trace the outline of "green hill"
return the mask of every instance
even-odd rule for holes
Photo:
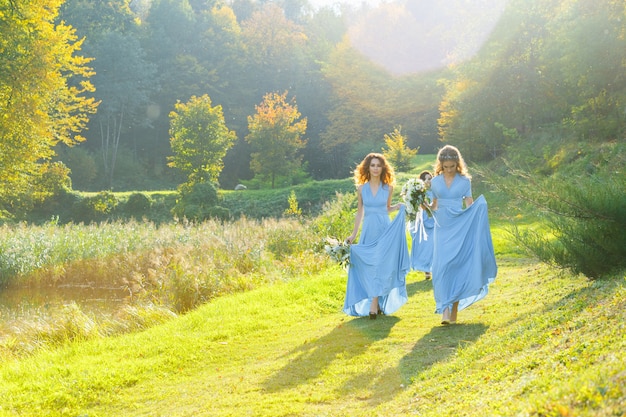
[[[88,341],[75,341],[62,348],[41,352],[29,358],[0,364],[0,416],[408,416],[464,415],[471,416],[622,416],[626,410],[626,290],[622,276],[597,282],[561,273],[528,259],[512,257],[499,250],[499,276],[486,299],[459,314],[460,324],[442,328],[435,313],[430,282],[414,271],[408,275],[409,302],[396,314],[373,321],[341,314],[346,275],[337,266],[317,275],[216,299],[193,312],[141,333]]]
[[[319,267],[315,273],[302,267],[291,274],[271,269],[265,284],[245,292],[220,296],[189,313],[150,328],[131,334],[83,339],[79,336],[60,344],[45,344],[31,355],[0,361],[0,416],[412,416],[625,416],[626,406],[626,277],[623,272],[597,281],[555,269],[525,256],[509,238],[510,214],[507,209],[508,199],[494,193],[476,176],[477,193],[487,193],[499,274],[487,297],[459,314],[459,324],[443,327],[434,311],[432,285],[421,273],[411,272],[407,278],[409,301],[396,314],[373,320],[345,316],[341,311],[347,274],[337,266]],[[516,217],[524,228],[541,227],[536,213]],[[314,200],[330,188],[312,188],[303,193]],[[0,341],[5,347],[17,342],[2,335]],[[428,160],[414,170],[429,169]],[[400,183],[410,173],[400,173]],[[337,184],[349,186],[349,179]]]

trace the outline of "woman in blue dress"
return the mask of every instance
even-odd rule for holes
[[[431,278],[431,271],[433,251],[434,233],[434,218],[424,210],[421,214],[422,217],[421,226],[416,227],[415,224],[410,224],[409,229],[412,243],[410,252],[411,264],[411,269],[424,272],[427,280]],[[429,189],[432,175],[429,171],[424,171],[418,176],[425,184],[428,190],[426,194],[432,201],[432,193]],[[419,227],[423,227],[425,233],[422,233]]]
[[[456,323],[458,312],[486,296],[489,284],[496,280],[497,268],[488,219],[486,201],[482,195],[474,201],[472,197],[471,180],[461,154],[457,148],[446,144],[438,153],[435,169],[435,176],[431,183],[435,221],[434,244],[432,267],[432,280],[437,314],[442,314],[442,325]]]
[[[410,263],[405,228],[405,209],[403,204],[391,205],[394,179],[394,171],[382,154],[369,153],[354,171],[354,177],[357,188],[358,205],[353,232],[346,240],[350,243],[354,242],[362,222],[362,226],[358,244],[351,244],[346,295],[343,310],[346,314],[354,316],[365,316],[369,314],[370,319],[375,319],[379,313],[390,314],[396,311],[408,300],[405,277],[410,268]],[[391,222],[389,212],[399,210],[398,215]]]

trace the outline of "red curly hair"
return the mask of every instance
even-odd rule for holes
[[[379,159],[382,165],[381,182],[388,185],[394,185],[395,179],[395,175],[393,167],[388,163],[384,155],[377,153],[369,153],[354,170],[354,181],[357,186],[365,183],[370,180],[370,172],[369,170],[372,159]]]

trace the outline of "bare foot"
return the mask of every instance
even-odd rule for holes
[[[450,317],[450,323],[452,324],[456,323],[457,319],[458,307],[458,302],[456,302],[453,304],[452,311]]]
[[[443,325],[447,325],[451,323],[450,315],[450,311],[449,308],[446,307],[443,312],[441,324]]]

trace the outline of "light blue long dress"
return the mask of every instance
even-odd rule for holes
[[[483,196],[478,197],[469,208],[463,210],[463,197],[471,197],[471,183],[468,178],[457,173],[449,188],[445,185],[444,175],[436,175],[431,182],[431,190],[437,201],[438,207],[435,213],[436,222],[435,226],[432,271],[433,288],[436,305],[436,313],[441,314],[447,308],[452,308],[453,303],[459,301],[458,312],[485,297],[488,292],[488,287],[496,278],[497,268],[487,213],[487,203]]]
[[[423,225],[426,234],[426,238],[422,237],[420,242],[420,235],[416,229],[414,223],[409,224],[409,229],[412,242],[410,254],[411,260],[411,269],[426,272],[431,272],[434,243],[434,218],[430,216],[424,210],[422,213]],[[432,193],[429,189],[427,192],[428,197],[432,199]]]
[[[346,314],[353,316],[365,316],[369,315],[372,298],[378,296],[379,307],[385,315],[393,313],[408,301],[405,278],[410,268],[410,262],[405,227],[405,207],[401,207],[396,217],[391,222],[387,209],[387,202],[389,194],[389,188],[386,184],[380,187],[374,196],[369,183],[365,183],[361,189],[364,212],[360,237],[358,244],[351,245],[346,294],[343,310]]]

